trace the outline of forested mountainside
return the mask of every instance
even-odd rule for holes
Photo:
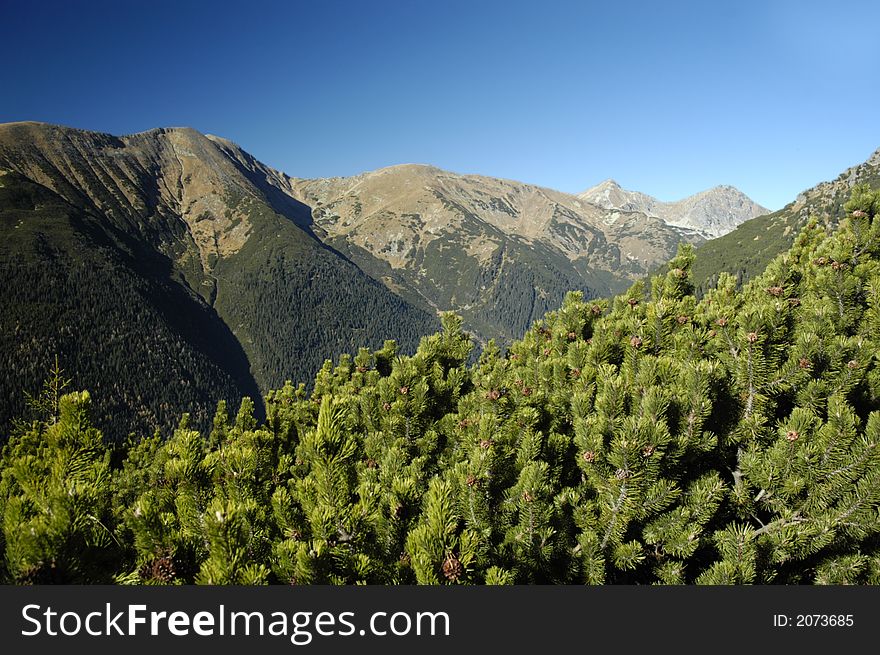
[[[443,331],[422,339],[414,356],[398,356],[392,343],[323,365],[311,390],[289,384],[266,395],[266,421],[254,419],[252,401],[243,399],[234,417],[227,402],[219,403],[210,431],[194,429],[185,415],[174,433],[109,444],[89,418],[98,395],[85,391],[61,395],[64,377],[56,373],[32,405],[36,420],[19,423],[0,456],[1,579],[18,584],[57,582],[142,584],[371,583],[474,584],[548,583],[711,584],[758,583],[879,584],[880,569],[880,191],[856,187],[838,226],[812,220],[796,235],[793,245],[742,288],[727,273],[698,301],[690,272],[694,252],[684,245],[666,271],[614,298],[592,301],[575,291],[503,353],[490,342],[475,365],[467,365],[472,343],[455,314],[443,315]]]
[[[156,130],[123,138],[33,123],[0,125],[0,320],[6,345],[0,358],[0,426],[22,410],[22,391],[37,391],[45,372],[57,355],[63,368],[82,385],[96,391],[96,424],[117,435],[172,426],[182,411],[190,411],[194,425],[207,426],[218,398],[254,397],[262,417],[262,393],[289,380],[309,380],[325,360],[364,345],[378,347],[390,337],[411,353],[421,336],[437,328],[437,317],[407,303],[314,237],[309,230],[310,210],[265,181],[268,174],[251,159],[231,156],[227,145],[186,129]]]
[[[880,150],[876,150],[867,161],[847,169],[833,181],[821,183],[803,192],[793,201],[780,210],[742,223],[734,231],[698,246],[693,275],[700,293],[714,286],[721,272],[728,272],[734,275],[739,282],[744,282],[760,274],[772,259],[789,248],[802,227],[810,220],[814,218],[827,225],[835,226],[844,215],[844,207],[854,187],[861,184],[866,184],[875,189],[880,188]]]
[[[236,400],[244,394],[260,397],[241,346],[208,305],[168,278],[168,261],[146,250],[44,187],[14,172],[0,174],[0,295],[2,299],[0,314],[0,413],[3,432],[8,431],[10,417],[24,415],[26,392],[37,393],[57,354],[62,356],[64,368],[101,398],[94,410],[95,424],[108,428],[124,425],[149,428],[154,418],[158,425],[175,424],[182,408],[189,408],[197,424],[211,418],[218,399]]]

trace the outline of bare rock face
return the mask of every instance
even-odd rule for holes
[[[734,187],[725,185],[716,187],[675,202],[662,202],[651,196],[638,192],[624,190],[613,180],[607,180],[578,195],[578,198],[605,208],[641,212],[661,219],[669,225],[693,230],[707,238],[715,238],[731,231],[744,221],[769,213],[767,209],[757,204]]]

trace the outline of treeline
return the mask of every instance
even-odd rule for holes
[[[467,365],[471,344],[457,316],[444,315],[442,332],[423,338],[414,356],[399,356],[393,342],[324,364],[310,390],[288,384],[265,397],[266,421],[257,421],[247,398],[234,415],[220,402],[210,430],[194,430],[185,417],[167,438],[157,435],[123,444],[108,443],[90,423],[90,393],[61,394],[57,378],[35,404],[40,420],[20,424],[1,453],[2,579],[14,583],[68,582],[137,584],[364,583],[478,584],[547,583],[713,584],[762,583],[878,584],[880,575],[880,193],[858,187],[846,207],[847,217],[835,232],[809,223],[790,249],[740,291],[731,276],[720,276],[717,286],[697,302],[689,273],[694,253],[683,247],[666,272],[612,300],[593,301],[573,292],[504,354],[490,342],[475,365]]]

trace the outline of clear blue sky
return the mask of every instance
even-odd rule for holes
[[[0,121],[37,120],[120,134],[182,124],[232,139],[265,163],[298,177],[348,175],[396,163],[423,162],[452,170],[512,178],[575,193],[610,176],[625,186],[671,201],[717,184],[733,184],[769,208],[780,208],[800,191],[866,159],[880,144],[880,1],[601,2],[410,0],[275,2],[248,0],[235,9],[222,2],[0,0]]]

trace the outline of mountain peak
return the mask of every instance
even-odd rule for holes
[[[623,189],[619,183],[613,178],[608,178],[578,194],[578,196],[586,196],[598,193],[621,191],[623,191]]]
[[[639,212],[661,219],[669,225],[695,230],[706,237],[717,237],[731,231],[743,221],[768,213],[767,209],[755,203],[738,189],[730,185],[719,185],[675,202],[664,202],[646,194],[623,189],[612,179],[608,179],[578,195],[579,199],[609,210]]]
[[[371,172],[375,174],[399,173],[408,174],[436,174],[444,171],[432,165],[421,163],[401,163],[380,168]]]

